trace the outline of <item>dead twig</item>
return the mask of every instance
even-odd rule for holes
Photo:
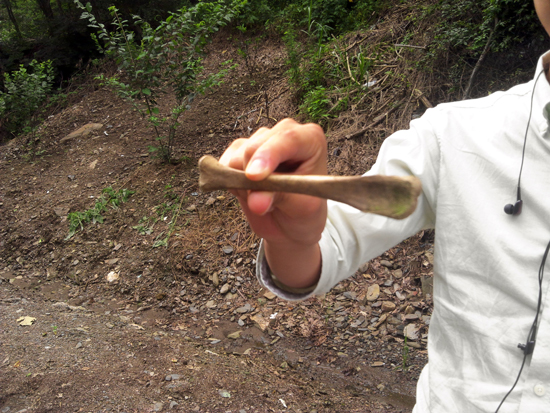
[[[395,47],[410,48],[421,49],[425,50],[426,48],[426,46],[406,45],[408,44],[394,44]]]
[[[382,121],[389,115],[400,107],[404,101],[404,99],[403,99],[393,106],[393,107],[383,114],[376,117],[369,125],[362,129],[352,134],[345,136],[345,139],[353,139],[359,137]]]

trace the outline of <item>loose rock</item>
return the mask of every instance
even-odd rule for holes
[[[370,301],[374,301],[379,298],[380,292],[380,288],[378,284],[374,284],[370,285],[367,291],[367,300]]]
[[[230,287],[229,283],[227,283],[223,285],[220,290],[220,294],[225,294],[229,291],[231,287]]]

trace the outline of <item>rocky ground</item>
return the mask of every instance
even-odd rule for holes
[[[274,39],[259,45],[253,72],[242,65],[219,88],[196,100],[177,136],[176,164],[164,164],[148,155],[147,146],[152,140],[151,130],[130,105],[103,88],[87,89],[72,106],[48,119],[34,136],[18,138],[0,148],[0,408],[0,412],[108,412],[187,411],[208,412],[410,412],[414,403],[414,385],[426,360],[427,333],[431,312],[432,232],[420,233],[359,269],[355,276],[337,285],[329,294],[302,302],[284,302],[261,288],[253,275],[258,239],[251,233],[235,199],[225,192],[199,193],[196,160],[206,153],[219,156],[230,141],[297,112],[285,78],[284,47]],[[68,239],[68,213],[91,209],[106,187],[135,191],[125,202],[103,213],[104,222],[88,225]],[[370,163],[378,147],[371,142],[341,141],[328,134],[331,173],[349,173],[350,165]],[[206,67],[214,68],[230,56],[238,60],[235,39],[223,34],[214,42]],[[70,133],[89,123],[101,125],[85,134],[67,138]]]

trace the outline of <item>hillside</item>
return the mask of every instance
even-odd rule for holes
[[[217,87],[196,98],[177,132],[173,163],[164,163],[150,154],[146,146],[155,142],[151,128],[130,104],[93,80],[98,73],[112,74],[115,69],[110,64],[91,70],[84,90],[67,108],[53,114],[31,135],[21,136],[0,147],[0,384],[0,410],[4,412],[135,411],[261,412],[266,411],[323,412],[410,412],[413,406],[416,380],[427,359],[427,336],[432,305],[433,232],[420,233],[362,267],[356,274],[324,296],[297,303],[284,302],[261,288],[254,277],[258,239],[251,233],[235,199],[227,192],[201,193],[198,188],[197,160],[206,153],[218,157],[231,141],[290,116],[306,120],[307,110],[300,109],[294,84],[289,81],[288,47],[277,33],[241,33],[228,27],[216,35],[204,63],[206,72],[214,72],[228,59],[241,63]],[[327,46],[340,53],[325,53],[341,76],[359,84],[343,92],[327,87],[326,116],[320,118],[328,137],[330,174],[355,176],[369,169],[383,140],[432,106],[460,95],[449,80],[452,67],[436,63],[431,71],[414,64],[423,60],[433,36],[427,28],[435,22],[418,19],[416,8],[399,3],[369,28],[348,34]],[[472,94],[480,96],[530,78],[538,53],[534,47],[516,61],[509,58],[511,52],[490,54],[485,60]],[[71,213],[91,211],[108,187],[113,195],[129,189],[127,201],[107,206],[99,223],[87,224],[68,238]],[[379,56],[371,63],[368,92],[361,87],[353,71],[360,54]],[[238,52],[245,39],[254,39],[246,59]],[[19,317],[35,317],[33,325],[20,326]],[[85,134],[70,134],[91,123]],[[168,108],[172,103],[167,97],[160,105]]]

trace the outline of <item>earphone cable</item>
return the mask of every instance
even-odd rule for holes
[[[536,331],[538,324],[538,320],[542,303],[542,283],[544,274],[544,270],[547,258],[550,251],[550,240],[548,244],[547,244],[539,270],[539,293],[537,306],[536,315],[528,335],[526,343],[528,343],[536,338]],[[505,395],[495,412],[496,413],[500,410],[500,408],[507,398],[512,392],[516,386],[518,382],[525,364],[527,357],[529,353],[524,351],[524,355],[522,363],[516,379],[513,385],[506,395]]]

